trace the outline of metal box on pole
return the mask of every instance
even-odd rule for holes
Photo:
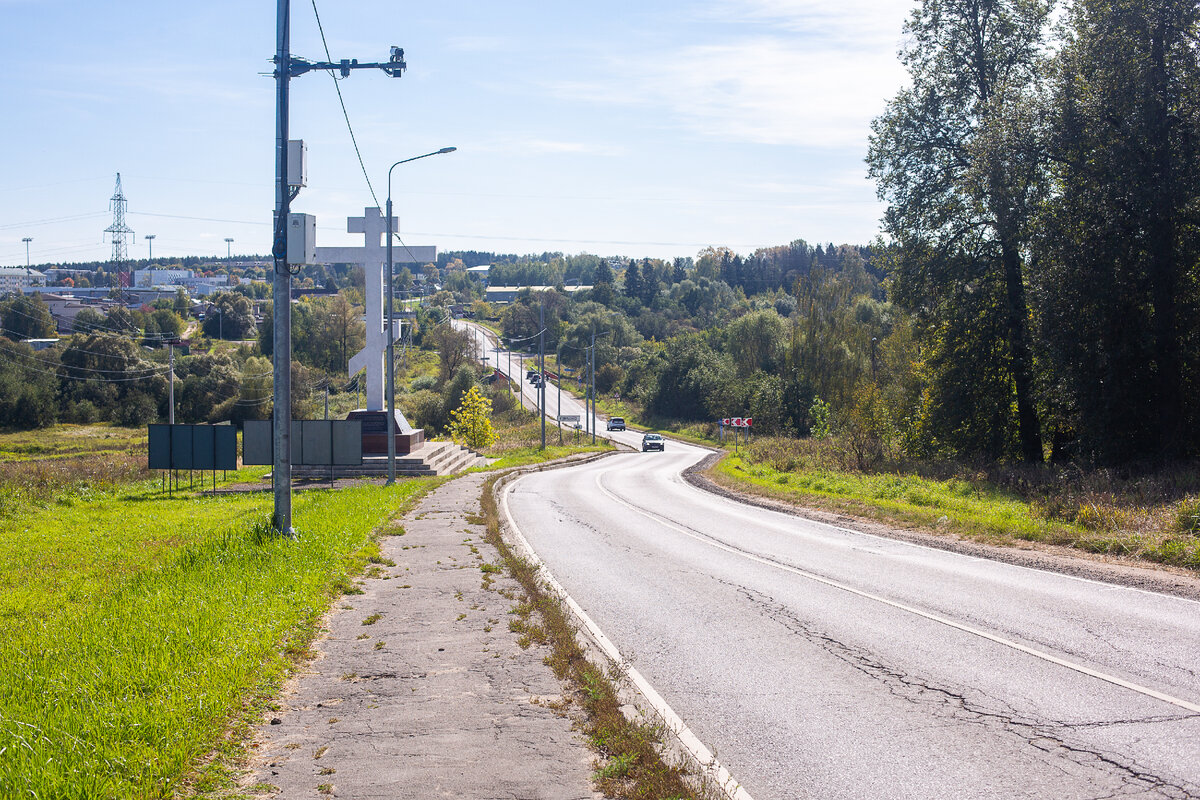
[[[288,213],[287,243],[287,264],[310,264],[315,263],[315,216],[302,213]]]
[[[288,140],[288,169],[287,182],[289,187],[300,188],[307,186],[307,148],[304,140]]]

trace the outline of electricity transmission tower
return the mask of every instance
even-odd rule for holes
[[[120,290],[129,287],[132,283],[131,276],[127,269],[128,256],[127,252],[126,235],[134,236],[133,230],[126,225],[125,218],[127,201],[122,190],[120,174],[117,173],[114,194],[110,201],[110,207],[113,213],[113,224],[104,231],[112,235],[112,260],[117,277],[117,283]]]

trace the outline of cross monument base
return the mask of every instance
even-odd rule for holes
[[[364,455],[386,455],[388,450],[387,442],[388,430],[388,413],[384,410],[377,411],[360,409],[349,412],[347,420],[362,420],[362,451]],[[402,414],[397,410],[391,426],[391,432],[395,440],[395,453],[400,454],[407,454],[420,447],[425,442],[424,430],[412,428]]]

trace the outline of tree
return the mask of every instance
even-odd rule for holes
[[[451,412],[451,421],[449,427],[450,434],[457,441],[461,440],[471,448],[477,450],[490,446],[497,439],[490,418],[492,401],[484,396],[477,385],[473,385],[463,396],[461,404]]]
[[[245,340],[256,336],[256,331],[252,305],[248,298],[238,293],[230,292],[219,292],[208,299],[216,307],[205,318],[202,328],[204,335],[213,338],[221,338],[229,340]]]
[[[1053,194],[1042,210],[1035,284],[1043,307],[1040,319],[1046,356],[1055,373],[1050,385],[1057,446],[1075,439],[1079,454],[1112,463],[1147,456],[1177,457],[1200,449],[1200,352],[1195,344],[1200,338],[1200,162],[1200,98],[1195,89],[1200,83],[1200,14],[1194,0],[1154,0],[1106,2],[1076,0],[1069,9],[1067,40],[1054,65],[1051,109]]]
[[[0,319],[2,319],[3,335],[15,341],[26,339],[49,338],[56,335],[56,325],[47,305],[40,295],[36,293],[32,295],[20,294],[11,299],[0,304]]]
[[[636,259],[631,261],[625,272],[624,283],[624,294],[628,297],[637,300],[641,303],[644,291],[643,279]]]
[[[452,378],[463,365],[469,363],[468,350],[472,345],[472,337],[467,332],[456,329],[447,323],[436,326],[430,334],[429,338],[438,352],[439,360],[439,381],[444,383]]]
[[[54,375],[52,357],[44,358],[35,353],[29,345],[0,339],[0,427],[11,427],[25,429],[48,427],[57,421],[58,409],[55,393],[57,384]]]
[[[1022,459],[1040,462],[1043,453],[1035,399],[1025,283],[1030,218],[1040,190],[1037,126],[1026,109],[1033,107],[1049,5],[1042,0],[923,0],[904,27],[908,42],[900,57],[911,77],[911,87],[902,90],[874,122],[868,160],[880,197],[889,203],[884,226],[900,247],[892,272],[894,300],[917,313],[921,336],[928,336],[948,318],[957,316],[953,298],[987,290],[990,302],[981,305],[978,332],[1003,337],[1003,350],[976,336],[983,349],[970,351],[949,341],[945,357],[970,362],[996,357],[1011,386]],[[1003,419],[990,421],[1007,426],[1013,422]]]

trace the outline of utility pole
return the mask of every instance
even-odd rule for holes
[[[591,399],[591,426],[592,444],[596,444],[596,408],[595,385],[595,330],[593,327],[589,358],[590,368],[589,372],[590,380],[590,387],[588,393]]]
[[[175,425],[174,392],[174,382],[175,378],[174,371],[174,356],[173,351],[174,341],[168,341],[169,359],[169,417],[168,421],[170,425]]]
[[[277,34],[274,77],[276,81],[276,126],[275,181],[276,197],[272,253],[273,259],[273,375],[274,391],[272,480],[274,496],[273,526],[278,533],[290,537],[295,533],[292,527],[290,440],[291,414],[291,314],[291,276],[287,259],[287,225],[291,201],[299,191],[299,186],[293,192],[288,185],[289,80],[313,70],[336,70],[344,77],[348,77],[352,69],[378,68],[391,77],[400,77],[406,66],[401,48],[392,47],[389,62],[360,64],[356,59],[343,59],[339,62],[313,62],[300,58],[293,58],[290,53],[290,0],[277,0]]]
[[[563,378],[561,360],[562,343],[561,338],[556,347],[557,396],[557,410],[556,414],[558,431],[559,445],[562,446],[561,397],[561,384]]]
[[[539,352],[539,371],[540,377],[538,389],[540,402],[541,438],[540,450],[544,450],[546,445],[546,426],[545,421],[546,417],[545,388],[546,380],[544,338],[545,334],[544,319],[544,298],[539,307],[539,338],[538,342]]]
[[[30,255],[29,246],[32,240],[32,237],[23,237],[22,240],[26,247],[27,261],[27,273],[30,267]]]
[[[277,10],[276,99],[276,198],[273,247],[273,380],[274,386],[272,479],[274,498],[274,529],[282,535],[293,537],[291,506],[291,464],[290,460],[291,392],[290,376],[291,356],[290,273],[287,261],[287,218],[290,211],[291,194],[287,185],[289,120],[288,92],[291,75],[290,36],[290,0],[278,0]]]
[[[149,251],[148,262],[152,261],[152,254],[153,240],[156,238],[156,234],[149,234],[144,236],[148,243]]]

